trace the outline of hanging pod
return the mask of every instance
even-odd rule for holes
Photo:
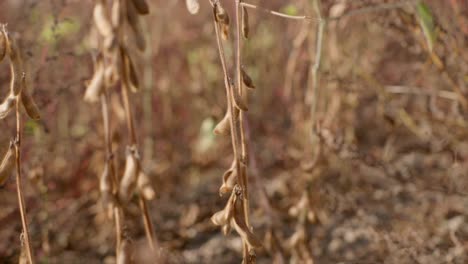
[[[5,56],[7,49],[7,41],[5,36],[3,32],[1,30],[0,33],[0,62],[2,61]]]
[[[98,0],[95,5],[94,8],[93,12],[93,16],[95,23],[96,26],[100,34],[105,37],[111,37],[113,34],[113,30],[112,25],[109,18],[104,1],[100,0]]]
[[[198,13],[200,8],[200,5],[198,0],[186,0],[186,6],[189,13],[193,14],[193,15]]]
[[[131,3],[132,1],[135,8],[138,12],[139,14],[144,15],[149,14],[149,7],[148,3],[144,0],[131,0]]]
[[[223,174],[223,183],[219,190],[220,196],[222,196],[233,191],[234,188],[237,183],[238,173],[235,158],[232,163],[230,168]]]
[[[244,5],[242,8],[242,34],[246,40],[247,39],[249,38],[249,16],[247,10],[247,9]]]
[[[124,67],[123,71],[124,77],[124,79],[130,88],[131,92],[137,92],[139,89],[139,82],[137,73],[133,63],[129,55],[126,50],[123,47],[121,50],[122,58],[122,62]]]
[[[10,94],[0,105],[0,119],[4,119],[9,113],[13,108],[15,104],[16,97],[14,95]]]
[[[225,115],[221,121],[216,125],[213,131],[215,135],[228,135],[230,131],[230,122],[231,116],[229,110],[227,110]]]
[[[23,65],[18,47],[15,41],[8,37],[8,36],[4,30],[3,34],[7,36],[6,40],[7,42],[7,52],[9,56],[10,62],[11,80],[10,85],[10,89],[13,95],[18,95],[23,88],[24,82],[23,84],[22,79],[26,77],[23,69]]]
[[[95,70],[93,76],[91,80],[87,82],[87,88],[84,96],[84,100],[87,102],[93,103],[98,101],[102,92],[103,92],[104,84],[104,77],[105,69],[103,63],[101,55],[97,60],[95,67]]]
[[[225,9],[222,6],[220,2],[217,2],[213,8],[215,20],[220,28],[222,34],[221,34],[223,39],[226,40],[229,38],[229,27],[230,21],[229,16]]]
[[[24,82],[23,87],[24,87],[20,95],[21,102],[27,114],[30,118],[34,120],[38,120],[42,118],[41,117],[38,107],[33,98],[27,90],[26,85],[26,80],[24,77],[22,80],[23,84]]]
[[[156,194],[151,184],[151,182],[148,176],[142,171],[140,171],[138,176],[137,187],[140,194],[145,200],[152,200],[155,198]]]
[[[119,198],[121,202],[128,202],[132,196],[136,186],[138,178],[139,172],[140,167],[138,163],[139,162],[135,153],[135,146],[133,146],[128,148],[127,153],[125,166],[124,173],[121,180],[119,188]]]

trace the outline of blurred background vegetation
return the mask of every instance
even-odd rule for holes
[[[259,263],[343,263],[466,263],[468,242],[468,136],[468,3],[464,0],[395,1],[391,0],[321,0],[321,16],[328,19],[325,27],[317,98],[312,93],[313,66],[317,58],[316,50],[318,21],[314,20],[288,20],[250,9],[251,36],[244,46],[244,63],[257,88],[251,95],[248,116],[250,144],[254,162],[250,165],[253,226],[265,243],[258,255]],[[199,15],[189,15],[182,0],[152,0],[150,14],[143,19],[148,45],[146,53],[134,53],[144,89],[133,97],[144,166],[150,175],[158,195],[151,205],[156,234],[171,263],[240,263],[241,240],[235,235],[224,237],[209,219],[226,201],[217,195],[222,174],[232,160],[229,138],[213,136],[212,129],[223,116],[226,103],[209,2],[202,1]],[[27,121],[24,142],[24,171],[27,178],[26,198],[33,245],[41,263],[113,263],[113,231],[97,202],[99,198],[97,178],[102,169],[104,153],[103,131],[99,106],[83,103],[84,83],[92,74],[91,16],[93,3],[87,0],[2,0],[0,4],[0,23],[8,23],[8,29],[20,39],[24,60],[31,74],[34,95],[44,117],[42,122]],[[20,224],[13,177],[0,190],[0,263],[16,263],[20,250]],[[313,0],[251,0],[253,4],[294,15],[317,16]],[[125,127],[119,105],[119,96],[113,100],[113,137],[118,153],[124,153]],[[144,233],[136,206],[128,210],[135,246],[144,249]],[[0,151],[4,153],[14,132],[14,120],[1,120]],[[5,62],[0,67],[0,98],[8,92],[9,70]],[[311,134],[310,106],[315,97],[317,103],[317,129]],[[234,1],[221,0],[231,14]],[[228,44],[227,55],[232,56],[232,46]]]

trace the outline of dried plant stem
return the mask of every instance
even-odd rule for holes
[[[239,118],[239,122],[241,145],[241,161],[242,163],[240,173],[239,182],[242,188],[243,192],[243,198],[245,219],[248,226],[250,229],[249,208],[248,181],[247,176],[248,151],[244,128],[244,112],[240,110]],[[244,89],[243,84],[241,66],[242,68],[242,46],[241,25],[242,21],[241,14],[242,10],[241,4],[242,4],[241,0],[235,0],[236,4],[235,12],[236,20],[236,81],[238,93],[240,94],[241,98],[244,97],[245,90]]]
[[[125,82],[122,82],[121,89],[124,106],[126,117],[127,127],[129,135],[130,141],[130,145],[136,145],[137,143],[133,117],[130,105],[130,101],[128,93],[129,88]]]
[[[123,98],[127,124],[131,145],[137,145],[136,134],[134,125],[134,121],[130,105],[130,101],[128,93],[128,87],[126,83],[122,81],[121,89]],[[145,229],[145,233],[147,237],[150,248],[154,251],[155,249],[154,244],[155,240],[153,224],[152,223],[146,202],[143,197],[139,194],[140,205],[140,209],[141,209],[144,222]]]
[[[233,96],[231,87],[227,68],[226,59],[224,49],[222,42],[221,35],[219,28],[214,17],[214,24],[215,30],[218,49],[220,59],[223,71],[227,99],[228,111],[230,112],[231,116],[230,122],[232,143],[233,147],[233,150],[236,161],[239,161],[238,148],[239,145],[238,140],[239,136],[238,135],[238,131],[236,127],[236,122],[238,115],[238,110],[234,108],[234,104],[232,101]],[[236,165],[239,166],[240,164]]]
[[[318,18],[314,18],[307,16],[304,15],[300,16],[290,15],[283,13],[267,9],[253,4],[242,2],[240,4],[241,6],[253,9],[259,10],[266,13],[280,17],[289,19],[300,20],[315,20]]]
[[[101,97],[101,101],[103,118],[104,128],[104,133],[106,148],[106,161],[108,164],[110,170],[110,174],[112,181],[112,195],[117,198],[118,183],[118,179],[117,179],[112,146],[110,124],[109,112],[108,101],[108,95],[105,89]],[[123,212],[121,210],[119,203],[114,203],[114,208],[113,209],[115,225],[116,233],[116,258],[118,258],[119,248],[121,243],[122,235]]]
[[[25,243],[27,253],[27,257],[30,264],[35,264],[30,240],[29,229],[26,217],[26,211],[24,199],[22,191],[23,190],[21,176],[21,150],[20,152],[21,144],[21,136],[22,122],[20,112],[20,96],[18,96],[16,100],[16,128],[17,126],[16,133],[15,145],[16,161],[16,178],[17,192],[20,212],[23,230],[23,235]]]
[[[318,125],[317,118],[318,90],[319,92],[319,75],[321,64],[322,52],[324,29],[325,31],[326,22],[323,20],[321,20],[322,16],[320,8],[321,8],[321,0],[314,0],[314,8],[316,13],[320,20],[317,26],[316,36],[315,57],[314,56],[315,61],[310,73],[309,86],[312,93],[310,97],[311,106],[310,113],[312,135],[314,135]]]
[[[146,236],[148,240],[149,245],[152,251],[155,251],[156,247],[155,246],[154,230],[151,219],[149,213],[146,200],[140,195],[139,196],[139,202],[140,210],[142,211],[143,221],[144,223]]]

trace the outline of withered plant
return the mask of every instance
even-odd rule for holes
[[[0,62],[6,57],[8,57],[11,71],[10,82],[10,90],[6,98],[0,105],[0,119],[5,119],[8,115],[14,109],[16,117],[16,134],[11,141],[7,151],[0,164],[0,185],[2,185],[8,180],[14,168],[16,172],[16,184],[19,208],[23,230],[21,235],[22,241],[24,241],[23,249],[26,253],[27,261],[31,264],[35,264],[29,231],[28,223],[26,213],[26,206],[24,200],[21,167],[21,149],[23,124],[22,123],[21,106],[22,104],[28,116],[35,120],[40,120],[40,114],[35,102],[27,90],[27,83],[26,78],[29,78],[26,73],[22,58],[20,49],[16,41],[8,32],[5,25],[0,25]]]
[[[220,0],[209,0],[213,10],[213,19],[218,50],[222,68],[227,101],[227,108],[224,118],[214,127],[214,133],[218,135],[231,135],[231,139],[234,156],[231,166],[223,175],[223,182],[219,190],[221,196],[229,194],[229,198],[224,209],[214,214],[211,219],[214,224],[221,227],[224,234],[228,234],[233,227],[241,237],[243,246],[243,263],[256,263],[255,249],[260,248],[263,243],[254,235],[249,216],[249,182],[248,175],[249,151],[246,130],[247,123],[246,116],[248,109],[248,88],[255,89],[253,82],[244,68],[242,60],[242,53],[243,39],[248,39],[250,34],[249,25],[249,18],[247,8],[257,9],[280,17],[303,20],[311,18],[304,16],[293,16],[263,8],[237,0],[231,1],[235,4],[234,11],[234,21],[235,35],[234,47],[235,53],[233,73],[229,72],[228,62],[224,49],[224,41],[229,40],[231,20],[229,14],[223,7]],[[190,13],[195,14],[199,11],[199,0],[186,0],[187,8]]]
[[[114,0],[110,1],[100,0],[95,3],[93,14],[94,24],[97,31],[98,54],[94,58],[94,74],[87,84],[84,100],[91,103],[100,101],[102,108],[104,135],[106,150],[106,159],[104,165],[104,170],[100,178],[100,191],[102,199],[102,203],[110,218],[114,220],[116,235],[116,258],[118,263],[131,263],[132,256],[129,236],[123,234],[125,223],[124,208],[132,201],[133,193],[137,193],[140,208],[143,219],[146,234],[150,248],[155,252],[155,239],[153,226],[149,213],[147,202],[155,198],[155,192],[151,186],[149,177],[143,172],[139,150],[130,94],[138,92],[140,85],[138,74],[131,56],[135,49],[143,51],[146,46],[144,35],[140,23],[140,16],[149,14],[149,5],[143,0]],[[121,178],[118,174],[112,143],[111,119],[109,111],[109,95],[113,88],[120,88],[128,131],[128,142],[125,155],[125,165]],[[130,43],[126,41],[129,33],[134,42]]]

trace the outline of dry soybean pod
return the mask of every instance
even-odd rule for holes
[[[136,186],[138,174],[139,174],[139,166],[138,161],[131,149],[127,154],[125,166],[124,173],[121,180],[119,190],[119,197],[121,202],[127,202],[131,197]]]
[[[15,104],[16,97],[10,94],[0,105],[0,119],[4,119],[9,113],[13,108]]]
[[[149,14],[149,7],[148,3],[144,0],[131,0],[131,3],[132,1],[135,8],[139,14],[144,15]]]
[[[104,1],[100,0],[96,3],[96,4],[93,11],[93,15],[95,23],[96,26],[101,35],[105,37],[108,37],[113,35],[113,31],[111,23],[107,13],[106,10]]]
[[[41,117],[39,110],[34,100],[27,90],[26,87],[26,81],[24,77],[22,81],[23,83],[24,81],[23,87],[24,87],[20,94],[21,102],[26,111],[27,115],[32,119],[35,120],[39,120]]]
[[[226,113],[222,120],[216,125],[213,131],[215,135],[228,135],[230,131],[230,112],[228,111],[226,111]]]
[[[0,31],[0,62],[2,61],[5,56],[7,49],[7,42],[5,34],[4,35],[3,31]]]
[[[247,9],[244,5],[242,8],[242,34],[246,40],[247,39],[249,38],[249,17]]]
[[[11,91],[15,96],[19,94],[23,87],[22,79],[25,74],[23,70],[23,66],[20,53],[15,41],[8,37],[7,38],[7,48],[10,60],[11,79],[10,88]]]
[[[186,0],[186,6],[188,11],[192,14],[196,14],[198,13],[200,8],[199,1],[197,0]]]

